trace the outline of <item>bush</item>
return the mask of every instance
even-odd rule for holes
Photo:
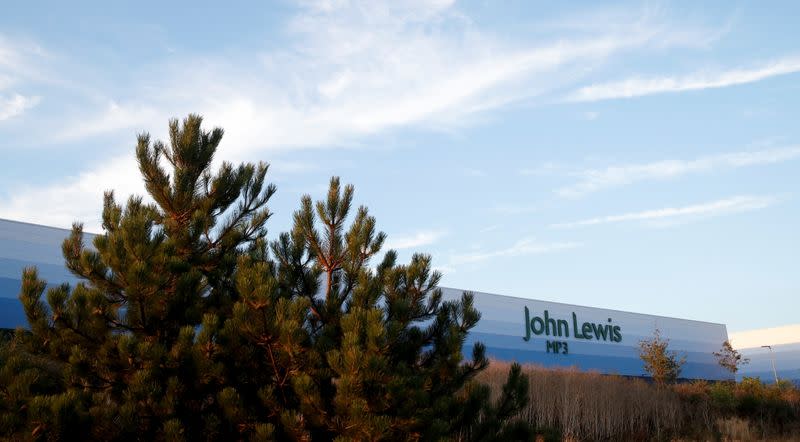
[[[732,387],[735,384],[719,382],[712,384],[709,390],[709,397],[712,408],[723,414],[729,414],[736,410],[736,397]]]

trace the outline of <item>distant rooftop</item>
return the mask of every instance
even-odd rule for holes
[[[785,326],[759,329],[741,332],[729,333],[729,338],[731,343],[734,348],[743,349],[760,347],[764,345],[778,345],[800,343],[800,324],[794,324]]]

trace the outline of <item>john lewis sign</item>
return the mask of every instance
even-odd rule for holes
[[[528,342],[531,338],[531,334],[566,338],[570,338],[572,329],[572,336],[576,339],[595,340],[613,342],[622,342],[622,330],[620,326],[614,324],[612,318],[607,318],[607,323],[585,322],[579,322],[577,314],[572,311],[571,318],[571,322],[566,319],[558,319],[551,317],[548,310],[544,310],[542,316],[531,316],[529,309],[526,305],[524,308],[524,326],[525,334],[522,339]]]
[[[481,319],[471,332],[465,344],[465,354],[469,354],[473,345],[479,342],[485,346],[487,356],[497,360],[536,364],[541,366],[571,368],[631,376],[646,375],[639,353],[639,342],[652,337],[655,330],[660,330],[662,337],[669,339],[669,349],[687,358],[680,377],[690,379],[722,380],[731,378],[718,364],[713,354],[728,337],[724,324],[690,320],[526,298],[520,298],[486,293],[474,292],[474,306],[481,312]],[[444,299],[459,300],[465,290],[443,288]]]
[[[579,322],[577,314],[573,311],[571,315],[571,320],[551,317],[549,311],[545,309],[541,316],[531,316],[531,312],[526,305],[524,311],[524,327],[525,333],[522,339],[527,342],[531,340],[531,335],[564,338],[571,338],[582,340],[592,340],[618,343],[622,341],[622,328],[614,323],[611,317],[607,319],[607,323],[587,322]],[[547,339],[544,344],[546,353],[565,355],[569,354],[569,341],[553,340]]]

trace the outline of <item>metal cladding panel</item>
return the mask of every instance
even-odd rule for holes
[[[800,386],[800,324],[786,325],[731,333],[730,339],[732,344],[749,362],[741,366],[736,376],[740,380],[745,377],[754,377],[769,383],[774,382],[777,374],[778,379],[790,381]]]
[[[480,322],[473,330],[465,344],[470,350],[475,342],[483,342],[489,357],[501,360],[535,364],[550,367],[568,367],[628,376],[647,376],[638,352],[639,342],[652,336],[657,328],[663,337],[669,339],[669,348],[687,359],[680,378],[718,380],[731,379],[731,375],[720,367],[713,355],[728,337],[725,325],[705,322],[664,317],[483,293],[473,292],[475,306],[482,314]],[[442,288],[445,299],[459,299],[463,290]]]
[[[0,219],[0,328],[14,328],[28,325],[18,297],[21,285],[21,278],[24,268],[34,266],[38,269],[39,277],[45,280],[50,286],[66,282],[73,283],[77,280],[65,267],[61,249],[62,242],[70,234],[70,230]],[[91,241],[92,234],[87,234],[86,242]]]
[[[775,345],[772,345],[772,353],[769,349],[760,347],[750,348],[744,348],[739,350],[744,357],[749,359],[748,363],[741,366],[736,378],[740,380],[746,377],[752,377],[759,378],[762,382],[770,383],[774,382],[776,374],[779,380],[786,380],[794,383],[800,386],[800,342]],[[773,360],[775,365],[773,370]]]
[[[657,327],[670,342],[670,348],[688,357],[682,373],[683,378],[726,379],[726,375],[716,363],[712,354],[727,338],[725,325],[662,317],[481,293],[475,293],[475,304],[483,317],[464,345],[470,349],[476,341],[486,344],[488,356],[501,360],[512,360],[552,367],[576,367],[580,369],[632,376],[644,376],[645,372],[637,351],[639,340],[650,337]],[[13,328],[27,325],[18,297],[23,267],[36,266],[41,277],[53,285],[65,282],[73,283],[77,280],[64,268],[61,247],[63,240],[70,234],[68,230],[0,219],[0,328]],[[462,290],[443,288],[445,298],[454,299],[461,298]],[[527,331],[530,320],[543,327],[540,334]],[[528,310],[528,323],[524,317],[526,306]],[[92,235],[87,234],[86,242],[90,243]],[[614,327],[618,327],[619,340],[615,334]]]

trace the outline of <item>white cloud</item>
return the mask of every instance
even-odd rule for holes
[[[28,97],[18,94],[14,94],[14,95],[7,97],[0,95],[0,121],[7,120],[19,116],[27,110],[32,108],[38,104],[41,98],[36,96]]]
[[[102,228],[101,211],[104,191],[113,190],[118,202],[125,203],[130,195],[143,196],[147,202],[150,198],[145,190],[135,157],[131,154],[119,156],[103,162],[78,175],[68,177],[53,184],[39,187],[23,187],[15,189],[5,195],[0,194],[0,218],[5,218],[67,228],[75,221],[83,222],[86,230],[92,232],[100,232]],[[275,177],[274,168],[280,171],[279,177],[314,170],[318,166],[309,163],[278,160],[270,163],[269,175]],[[321,193],[327,192],[327,184],[319,189]],[[215,160],[211,167],[218,167],[220,160]]]
[[[153,129],[166,127],[167,118],[160,119],[156,109],[143,105],[127,105],[123,106],[116,102],[110,102],[96,118],[92,118],[85,121],[74,120],[58,134],[59,141],[63,140],[78,139],[123,129],[133,129],[131,133],[131,139],[136,132],[146,132],[148,128]],[[153,127],[157,121],[157,126]]]
[[[474,263],[496,258],[504,258],[547,253],[561,251],[576,248],[582,245],[576,242],[553,242],[545,243],[537,241],[535,238],[525,238],[506,248],[488,251],[475,251],[451,256],[450,261],[451,266]]]
[[[31,71],[29,56],[40,54],[40,49],[35,46],[9,40],[0,34],[0,92],[6,91],[19,84],[24,77],[34,75]],[[11,91],[7,93],[0,93],[0,122],[17,117],[38,104],[42,98],[38,96],[27,96]]]
[[[304,2],[286,28],[285,43],[277,49],[253,53],[222,52],[193,57],[174,54],[162,61],[131,69],[134,80],[109,91],[93,84],[73,84],[85,77],[69,71],[71,93],[85,93],[86,102],[65,113],[58,126],[41,133],[53,144],[70,144],[101,135],[113,135],[113,143],[132,143],[135,132],[147,130],[163,140],[168,118],[201,111],[208,125],[225,128],[224,157],[235,162],[280,149],[311,148],[337,148],[362,142],[368,136],[403,127],[450,128],[471,123],[474,115],[556,90],[587,74],[593,67],[620,53],[650,47],[688,44],[668,37],[677,31],[674,26],[643,24],[639,16],[570,39],[516,43],[508,43],[480,29],[449,0],[382,1],[342,2],[332,1]],[[19,218],[61,221],[60,216],[42,214],[36,201],[49,190],[66,198],[65,189],[118,188],[118,182],[101,161],[96,168],[50,186],[13,189],[13,197],[0,200],[0,212],[16,214]],[[96,200],[77,194],[62,208],[68,219],[83,218],[97,208]],[[58,66],[51,66],[46,72],[61,72]]]
[[[141,85],[128,85],[124,92],[109,94],[114,104],[69,121],[60,135],[68,137],[90,136],[122,129],[139,129],[143,126],[160,127],[167,118],[194,110],[202,111],[210,123],[226,128],[228,149],[238,153],[299,147],[334,147],[358,142],[362,137],[395,128],[414,125],[445,128],[470,122],[470,116],[556,90],[580,77],[610,57],[623,52],[662,44],[686,46],[691,42],[670,38],[685,31],[656,22],[657,17],[628,16],[626,22],[594,29],[591,34],[567,39],[509,44],[480,29],[460,12],[452,1],[405,1],[303,2],[299,12],[288,24],[288,43],[280,49],[254,55],[209,54],[201,59],[174,60],[172,64],[148,66]]]
[[[727,87],[756,82],[777,76],[800,72],[800,56],[789,56],[759,66],[748,68],[740,68],[715,72],[698,72],[683,76],[670,76],[646,78],[642,77],[634,77],[619,81],[600,84],[595,84],[581,88],[567,96],[567,101],[595,101],[613,99],[638,97],[647,95]]]
[[[131,194],[144,195],[144,188],[134,157],[125,155],[103,163],[102,167],[97,167],[79,175],[70,177],[62,182],[45,186],[16,189],[3,199],[0,205],[0,218],[5,218],[44,224],[64,228],[70,227],[74,221],[83,222],[86,230],[90,232],[101,232],[101,210],[104,191],[114,189],[117,200],[124,203]]]
[[[592,218],[581,221],[555,224],[550,227],[565,228],[635,221],[649,221],[670,220],[694,217],[711,217],[766,208],[778,202],[778,198],[773,196],[760,196],[742,195],[705,203],[680,207],[673,207],[614,215]]]
[[[384,247],[386,249],[395,249],[395,250],[416,248],[433,244],[447,233],[443,231],[430,231],[426,230],[405,236],[399,236],[396,238],[388,238]]]
[[[20,64],[21,60],[20,51],[17,46],[20,45],[16,42],[13,42],[2,35],[0,35],[0,69],[7,72],[7,71],[16,70],[16,67]],[[8,77],[4,76],[8,81]]]
[[[579,197],[591,193],[610,188],[619,187],[641,181],[669,179],[688,174],[706,172],[718,169],[730,169],[750,166],[771,164],[800,158],[800,145],[756,151],[746,151],[721,154],[701,157],[691,160],[665,160],[648,163],[610,166],[603,169],[590,169],[573,174],[580,179],[577,183],[555,190],[558,195],[564,197]]]

